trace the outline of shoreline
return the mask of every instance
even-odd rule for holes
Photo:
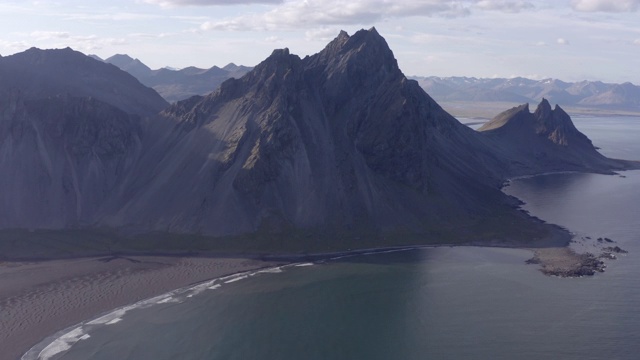
[[[101,257],[40,261],[0,262],[0,306],[2,317],[0,324],[0,359],[14,360],[19,359],[34,346],[54,334],[105,313],[183,288],[192,286],[212,279],[288,264],[281,261],[266,261],[242,258],[161,257],[130,256],[126,257]]]
[[[538,264],[541,274],[564,276],[548,269],[558,269],[572,277],[587,275],[574,272],[585,265],[575,261],[581,257],[566,246],[536,247],[515,246],[507,243],[482,244],[478,243],[461,244],[415,245],[371,248],[322,253],[298,254],[226,254],[218,256],[188,255],[171,254],[158,256],[117,254],[109,256],[43,260],[0,261],[0,306],[3,310],[3,321],[0,325],[0,347],[4,349],[0,359],[19,359],[38,343],[65,330],[125,307],[182,289],[189,288],[212,280],[263,269],[289,265],[299,262],[320,262],[364,255],[444,247],[480,247],[520,249],[533,252],[533,257],[526,264]],[[24,274],[17,279],[8,279]]]

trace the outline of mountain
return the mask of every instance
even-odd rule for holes
[[[109,196],[111,191],[130,170],[140,150],[142,131],[139,117],[91,97],[76,97],[69,95],[60,95],[37,99],[27,99],[18,90],[0,101],[0,173],[0,228],[51,228],[58,229],[94,223],[97,211]]]
[[[116,67],[103,63],[71,49],[41,50],[34,47],[24,52],[0,58],[0,93],[6,94],[18,89],[25,99],[34,99],[67,94],[80,97],[92,97],[116,107],[128,113],[144,116],[155,114],[164,109],[169,104],[154,91],[144,86],[132,76]]]
[[[182,233],[197,233],[215,236],[242,236],[246,234],[299,234],[299,249],[351,244],[354,238],[360,239],[356,246],[369,246],[392,243],[424,242],[426,238],[436,238],[441,242],[463,242],[488,238],[512,241],[524,227],[550,230],[528,219],[513,209],[514,201],[498,189],[508,175],[538,172],[540,167],[511,170],[509,152],[499,142],[480,134],[461,124],[446,112],[414,82],[403,76],[388,45],[375,29],[360,31],[351,36],[343,32],[319,53],[302,59],[285,49],[276,51],[242,78],[226,80],[218,90],[204,97],[194,97],[171,106],[153,122],[165,126],[146,148],[135,168],[140,172],[120,188],[111,208],[101,224]]]
[[[537,102],[544,98],[556,103],[561,103],[567,106],[589,107],[636,111],[640,111],[640,87],[630,83],[618,84],[608,84],[597,81],[586,81],[571,83],[555,79],[534,80],[522,78],[502,79],[495,79],[459,77],[412,77],[431,95],[438,101],[479,102],[514,102],[518,103]]]
[[[134,59],[125,54],[117,54],[110,57],[103,61],[113,65],[129,73],[138,79],[148,77],[152,75],[153,71],[147,66],[137,59]]]
[[[128,83],[132,77],[115,67],[84,57],[95,69],[90,78],[81,67],[72,76],[84,76],[94,86],[81,89],[87,93],[53,94],[37,97],[29,86],[2,99],[0,118],[0,228],[59,229],[112,229],[149,242],[133,243],[137,249],[155,249],[167,239],[176,239],[174,250],[229,249],[236,251],[328,251],[381,246],[433,243],[472,243],[534,246],[556,244],[567,238],[566,232],[533,219],[515,208],[518,202],[500,191],[500,186],[509,177],[559,169],[605,172],[634,165],[621,162],[579,163],[565,153],[589,155],[591,150],[565,119],[562,111],[542,106],[532,125],[513,132],[504,129],[518,128],[508,115],[492,131],[476,132],[449,115],[415,81],[405,78],[386,42],[374,29],[340,34],[319,53],[302,58],[280,48],[241,78],[227,79],[215,92],[179,101],[146,120],[121,108],[129,103],[119,97],[111,102],[89,95],[102,86],[105,73]],[[543,158],[531,154],[513,136],[520,136],[547,153]],[[44,60],[39,67],[50,68],[51,64]],[[37,88],[42,93],[55,87]],[[185,72],[199,73],[193,67]],[[128,102],[140,102],[134,96]],[[207,70],[216,73],[225,69]]]
[[[573,170],[582,171],[586,170],[597,172],[612,170],[621,170],[633,165],[625,161],[609,159],[600,154],[589,139],[575,127],[569,115],[558,105],[553,109],[548,101],[544,97],[534,112],[530,113],[528,104],[521,105],[501,113],[477,130],[483,134],[497,141],[511,152],[510,157],[517,159],[525,159],[527,169],[539,167],[539,171],[568,171]],[[513,167],[522,166],[522,160],[513,163]]]
[[[121,182],[140,153],[142,133],[145,126],[144,117],[156,114],[169,105],[154,91],[144,86],[132,76],[114,66],[95,60],[71,49],[43,50],[32,48],[22,53],[0,58],[0,189],[0,228],[49,228],[59,229],[95,223],[97,212],[115,186]]]
[[[628,82],[627,83],[619,84],[607,88],[588,97],[584,98],[578,102],[582,105],[608,107],[629,107],[640,108],[640,88]]]
[[[136,77],[143,84],[154,89],[165,99],[170,102],[174,102],[179,100],[183,100],[195,95],[205,95],[215,90],[224,81],[232,77],[239,78],[248,72],[252,68],[244,66],[239,66],[232,63],[227,65],[223,69],[216,66],[208,69],[203,69],[195,67],[189,67],[179,70],[164,68],[156,70],[152,70],[138,59],[134,59],[127,55],[118,54],[106,59],[105,62],[112,64]]]

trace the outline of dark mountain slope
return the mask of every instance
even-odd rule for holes
[[[510,156],[513,160],[513,172],[517,172],[520,167],[526,172],[536,168],[536,172],[549,171],[568,171],[572,170],[581,171],[607,172],[637,167],[637,163],[626,161],[609,159],[600,154],[586,136],[577,130],[567,113],[557,105],[553,111],[547,99],[543,99],[534,113],[530,113],[528,104],[522,105],[503,112],[477,130],[488,137],[497,141],[500,145],[511,152]]]
[[[343,32],[320,53],[301,59],[285,50],[278,50],[243,78],[227,80],[214,94],[177,103],[165,111],[157,122],[167,128],[145,146],[146,150],[136,167],[139,171],[120,190],[111,209],[118,215],[105,217],[104,224],[176,232],[202,233],[215,236],[300,231],[310,234],[323,234],[337,242],[346,236],[401,235],[404,242],[424,240],[426,235],[440,236],[440,241],[470,241],[478,227],[507,217],[520,225],[528,222],[522,214],[512,209],[513,201],[499,191],[499,186],[509,171],[505,162],[497,158],[493,143],[458,122],[433,101],[415,82],[406,79],[383,38],[374,29],[349,36]],[[497,238],[516,237],[509,229],[505,229]],[[359,246],[372,245],[373,237],[367,238]],[[476,232],[478,239],[488,235]]]
[[[100,62],[70,49],[56,50],[41,50],[33,48],[27,51],[0,59],[0,188],[0,228],[32,228],[61,229],[94,224],[99,210],[114,188],[130,174],[131,166],[139,157],[143,130],[143,116],[154,115],[169,105],[154,91],[144,86],[132,76],[114,66]]]
[[[126,112],[143,116],[154,115],[165,108],[169,104],[153,90],[146,87],[132,76],[116,67],[96,60],[68,48],[57,50],[43,50],[32,48],[24,52],[9,56],[0,58],[0,93],[7,93],[18,90],[25,99],[35,99],[67,94],[79,97],[91,97],[112,105]]]
[[[81,98],[69,96],[59,96],[42,99],[26,99],[18,91],[0,99],[0,189],[0,228],[45,228],[59,229],[94,224],[98,209],[110,195],[112,189],[124,179],[141,149],[140,119],[108,104],[91,98]]]
[[[318,54],[303,59],[279,49],[242,78],[226,80],[216,92],[177,102],[145,123],[104,100],[83,95],[55,95],[59,87],[51,87],[53,95],[35,98],[33,92],[10,92],[0,105],[0,183],[5,191],[0,199],[0,227],[45,229],[108,228],[147,237],[137,249],[154,249],[162,239],[178,239],[173,245],[179,250],[222,249],[258,251],[325,251],[349,248],[432,243],[492,243],[522,245],[556,244],[568,238],[567,233],[534,220],[513,207],[518,202],[499,191],[507,177],[555,170],[608,171],[624,166],[593,154],[591,144],[578,133],[562,111],[543,104],[534,115],[517,108],[494,122],[494,129],[479,133],[459,123],[422,90],[416,81],[406,80],[385,40],[373,29],[349,35],[343,32]]]

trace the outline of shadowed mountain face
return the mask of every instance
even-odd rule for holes
[[[100,208],[116,186],[130,174],[131,164],[137,159],[141,149],[142,117],[156,114],[169,105],[156,92],[142,85],[132,76],[114,66],[100,62],[70,49],[54,50],[41,50],[33,48],[22,53],[0,58],[0,189],[0,228],[63,228],[95,224]]]
[[[110,195],[113,188],[123,180],[140,151],[140,119],[106,103],[90,98],[59,96],[40,99],[26,99],[17,91],[8,97],[0,99],[0,186],[0,228],[62,228],[94,224],[99,207]]]
[[[0,58],[0,93],[4,93],[19,90],[24,98],[34,99],[66,94],[79,97],[91,97],[116,107],[128,113],[144,116],[154,115],[163,109],[169,104],[154,91],[144,86],[132,76],[111,65],[103,63],[68,48],[57,50],[42,50],[33,48],[24,52]]]
[[[279,49],[240,80],[228,80],[213,94],[179,102],[163,112],[158,122],[167,127],[148,144],[137,167],[141,173],[125,184],[113,208],[117,215],[105,218],[105,224],[116,225],[126,222],[160,230],[226,235],[289,229],[312,229],[335,234],[409,233],[454,232],[506,208],[512,202],[497,189],[509,170],[495,155],[493,144],[446,113],[415,82],[406,79],[383,38],[374,29],[349,36],[343,32],[320,53],[303,59]]]
[[[107,227],[137,232],[159,231],[182,234],[200,234],[240,241],[250,234],[255,241],[241,244],[249,249],[317,251],[342,248],[423,243],[462,243],[495,241],[521,245],[546,236],[554,230],[513,209],[515,202],[498,189],[507,177],[559,169],[605,171],[624,166],[599,156],[588,139],[579,133],[563,111],[543,103],[533,115],[525,108],[514,109],[494,122],[493,129],[480,134],[459,123],[426,94],[415,81],[406,80],[385,40],[373,29],[352,35],[342,32],[319,53],[302,59],[285,49],[278,50],[242,78],[226,80],[216,92],[179,101],[145,122],[123,110],[129,103],[142,104],[143,90],[128,98],[109,101],[99,93],[91,97],[76,94],[36,97],[46,89],[15,91],[2,100],[0,118],[0,185],[6,190],[0,199],[0,227],[46,228]],[[122,71],[86,57],[98,69],[114,69],[119,77]],[[104,85],[92,83],[94,89],[84,89],[88,94]],[[36,84],[39,75],[28,75]],[[596,160],[577,162],[583,157]]]
[[[499,145],[512,152],[511,157],[518,160],[513,161],[513,171],[524,162],[527,169],[537,168],[541,171],[569,170],[605,172],[616,169],[624,169],[634,165],[628,162],[609,159],[598,153],[591,141],[575,127],[568,114],[559,105],[552,109],[548,101],[544,98],[534,112],[530,113],[528,104],[522,105],[503,112],[477,130],[492,139],[496,140]]]

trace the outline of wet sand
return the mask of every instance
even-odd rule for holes
[[[113,309],[196,283],[222,276],[244,271],[277,265],[281,263],[238,258],[152,257],[131,256],[127,257],[108,257],[30,262],[0,262],[0,360],[17,360],[33,345],[56,332]]]

